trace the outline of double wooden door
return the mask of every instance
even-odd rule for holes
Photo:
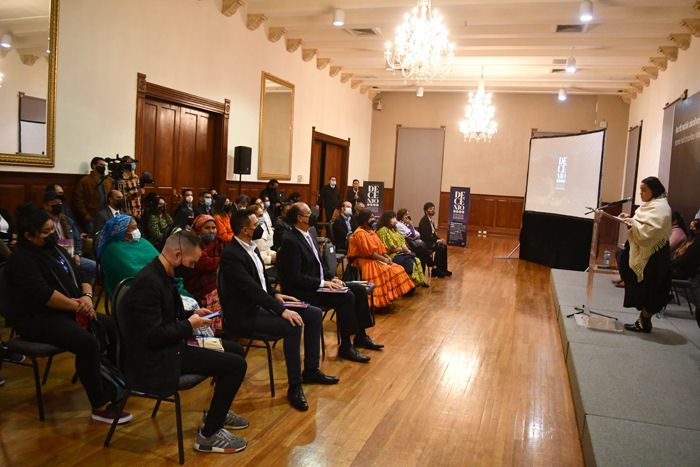
[[[182,189],[187,188],[192,189],[196,194],[215,185],[214,169],[215,145],[217,134],[217,115],[184,106],[146,98],[143,109],[143,115],[141,120],[143,143],[138,165],[139,175],[145,171],[151,172],[155,181],[155,191],[166,200],[170,209],[181,201],[180,194]]]
[[[344,140],[317,132],[314,129],[312,140],[311,174],[310,179],[310,202],[315,203],[318,199],[322,186],[327,185],[331,176],[336,177],[337,185],[342,199],[346,194],[348,183],[349,148],[350,144],[350,140]]]

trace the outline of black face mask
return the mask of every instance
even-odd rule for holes
[[[116,210],[120,210],[120,211],[124,209],[124,201],[125,200],[121,199],[114,202],[114,207]]]
[[[104,175],[106,171],[106,167],[104,166],[97,166],[95,170],[96,170],[97,173],[103,176]]]
[[[164,205],[159,205],[157,208],[159,212],[164,213],[166,209],[166,206]]]
[[[56,247],[58,240],[58,236],[56,232],[49,234],[44,240],[44,244],[43,248],[48,250],[52,250]]]
[[[56,204],[51,207],[51,212],[55,215],[60,215],[63,211],[63,205],[61,204]]]
[[[188,267],[182,264],[174,268],[174,273],[175,277],[185,278],[189,276],[189,275],[194,269],[194,267]]]
[[[232,211],[232,205],[225,205],[224,208],[224,212],[229,213]]]

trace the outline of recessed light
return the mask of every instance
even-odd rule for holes
[[[336,9],[335,8],[333,17],[333,21],[332,23],[334,27],[340,27],[344,26],[345,22],[345,14],[344,10],[340,9]]]

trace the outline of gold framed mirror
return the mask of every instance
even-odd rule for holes
[[[291,176],[295,85],[263,71],[261,81],[260,116],[258,159],[258,179],[267,179],[290,180]]]
[[[23,0],[4,3],[0,2],[0,77],[0,165],[12,165],[53,167],[55,163],[55,113],[59,0]]]

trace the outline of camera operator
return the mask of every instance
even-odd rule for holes
[[[121,159],[122,173],[121,179],[118,180],[118,189],[123,193],[125,201],[125,209],[126,213],[140,220],[142,216],[142,208],[141,197],[145,195],[145,191],[141,186],[140,179],[136,173],[136,162],[131,156],[126,156]]]
[[[94,156],[90,163],[91,168],[91,172],[80,179],[74,193],[74,206],[86,232],[93,232],[92,228],[93,218],[97,212],[106,206],[107,196],[112,188],[113,183],[113,179],[106,175],[107,164],[104,158]]]

